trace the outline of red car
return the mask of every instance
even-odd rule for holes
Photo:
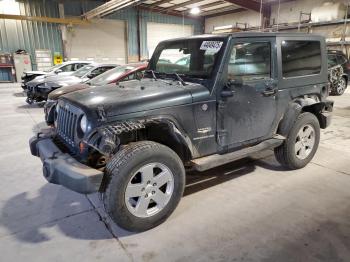
[[[103,86],[111,84],[115,85],[115,83],[135,79],[141,79],[144,71],[147,67],[149,63],[132,63],[130,64],[122,65],[108,71],[86,82],[78,84],[62,87],[55,90],[49,93],[47,102],[46,102],[44,107],[45,117],[46,122],[50,125],[53,124],[54,114],[54,109],[56,102],[60,96],[69,93],[88,88],[93,87]]]

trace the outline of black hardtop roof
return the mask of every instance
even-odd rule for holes
[[[302,37],[315,39],[315,37],[319,38],[323,38],[322,36],[314,34],[304,33],[290,32],[292,33],[276,32],[236,32],[238,33],[220,34],[207,34],[197,35],[186,37],[170,39],[164,41],[162,42],[175,41],[179,41],[189,39],[211,39],[209,38],[218,39],[228,39],[229,37],[238,38],[260,37],[289,37],[294,38],[292,37],[298,38]]]

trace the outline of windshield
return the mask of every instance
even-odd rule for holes
[[[128,65],[126,66],[120,66],[110,70],[100,75],[89,81],[87,82],[90,84],[96,86],[103,85],[107,84],[116,80],[123,74],[136,68],[133,66]]]
[[[61,67],[63,64],[59,64],[54,66],[44,70],[44,72],[51,72]]]
[[[163,73],[167,74],[176,73],[180,75],[184,75],[206,79],[210,78],[219,56],[222,54],[224,39],[216,39],[210,38],[210,40],[200,39],[187,39],[179,41],[167,42],[161,44],[156,50],[150,69],[155,71],[155,73]]]
[[[80,78],[87,74],[90,70],[94,68],[95,67],[91,65],[87,65],[85,66],[84,66],[72,74],[72,76],[75,76]]]

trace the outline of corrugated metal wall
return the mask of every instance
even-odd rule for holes
[[[194,29],[194,34],[202,34],[203,32],[204,27],[203,25],[203,21],[198,19],[193,19],[175,16],[165,15],[160,13],[156,13],[147,11],[142,11],[140,12],[141,20],[140,26],[141,36],[141,56],[143,57],[147,57],[148,53],[147,48],[147,22],[161,23],[172,24],[176,24],[193,25]]]
[[[50,49],[52,53],[57,52],[63,53],[62,41],[59,24],[37,22],[8,20],[0,19],[0,52],[8,53],[12,53],[19,49],[25,49],[32,57],[32,65],[34,70],[36,69],[35,60],[35,49]],[[179,24],[193,25],[195,34],[199,34],[203,32],[203,21],[196,19],[191,19],[172,16],[145,11],[140,11],[141,23],[140,22],[141,38],[141,56],[147,56],[147,22]],[[58,5],[58,1],[38,0],[24,0],[26,1],[16,2],[18,9],[20,15],[35,16],[59,17]],[[128,57],[134,57],[138,55],[137,30],[137,10],[130,8],[112,14],[106,17],[108,19],[118,19],[127,21],[128,47]],[[64,10],[66,16],[79,16],[85,12],[92,9],[101,4],[101,1],[64,1]],[[6,80],[9,78],[5,73],[0,73],[0,79]]]
[[[194,34],[199,34],[203,33],[203,21],[198,19],[194,19],[184,18],[141,10],[140,13],[141,21],[140,25],[141,35],[141,56],[147,56],[147,22],[167,23],[172,24],[177,24],[194,25]],[[137,12],[135,8],[130,8],[125,10],[119,11],[105,17],[105,18],[110,19],[118,19],[127,21],[128,47],[128,57],[138,56],[137,29]],[[79,16],[85,12],[90,10],[101,4],[101,2],[95,1],[83,1],[81,2],[76,1],[72,2],[65,2],[65,14],[68,16]]]
[[[52,51],[52,53],[57,52],[62,53],[62,43],[61,36],[58,24],[47,23],[27,21],[11,20],[0,19],[0,52],[7,53],[12,53],[19,49],[25,49],[31,56],[31,58],[33,69],[36,69],[35,59],[35,49],[48,49]],[[32,1],[15,2],[18,13],[16,14],[32,16],[38,16],[59,17],[57,3],[52,1],[38,0],[30,0]]]

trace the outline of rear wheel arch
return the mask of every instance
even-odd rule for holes
[[[326,123],[324,122],[324,118],[321,112],[325,110],[332,112],[333,102],[329,101],[323,102],[325,101],[318,101],[318,99],[310,98],[299,98],[290,103],[278,126],[277,133],[284,136],[288,135],[295,122],[300,114],[307,112],[314,114],[317,118],[319,122],[321,128],[326,128]]]

